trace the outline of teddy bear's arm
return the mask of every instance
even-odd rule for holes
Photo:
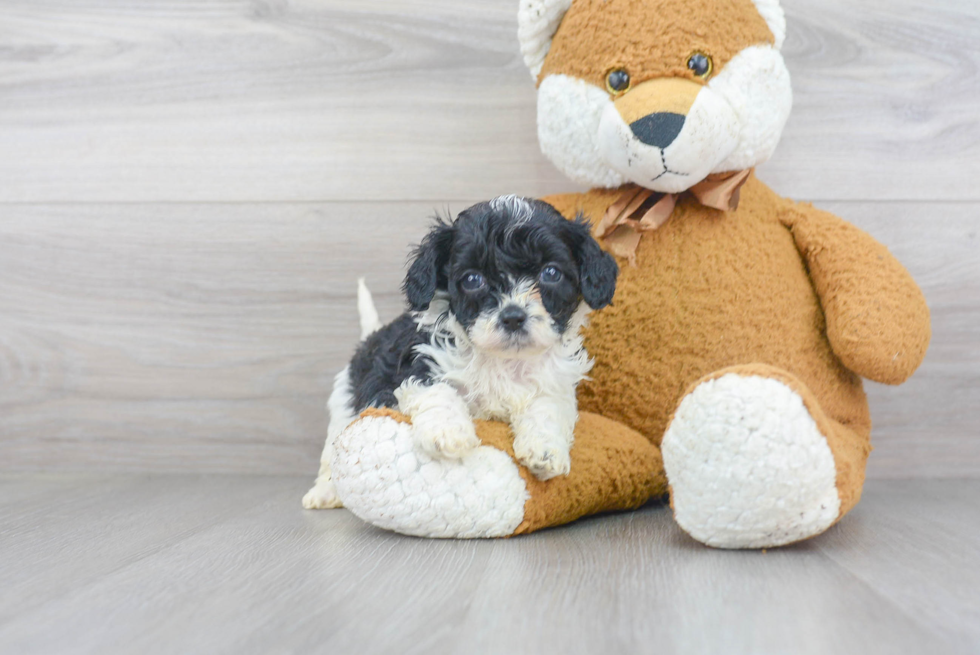
[[[848,368],[863,377],[886,384],[900,384],[910,377],[922,362],[931,338],[930,313],[923,294],[909,273],[885,247],[863,231],[835,216],[806,205],[794,205],[785,210],[781,220],[790,229],[807,266],[815,289],[821,300],[826,317],[828,338],[835,353]]]

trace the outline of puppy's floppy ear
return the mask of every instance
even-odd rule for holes
[[[570,221],[569,226],[573,234],[573,251],[578,264],[582,297],[592,309],[599,310],[611,304],[615,291],[619,268],[613,256],[602,250],[597,241],[592,237],[590,224],[580,213],[575,221]]]
[[[454,232],[453,226],[438,219],[433,228],[413,253],[410,267],[403,284],[403,289],[411,309],[415,311],[426,311],[438,288],[447,288],[447,282],[444,269],[448,261],[452,247]]]

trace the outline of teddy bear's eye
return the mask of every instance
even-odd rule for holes
[[[713,69],[713,63],[711,58],[703,53],[697,52],[690,57],[687,63],[687,67],[697,76],[701,78],[705,78],[709,77]]]
[[[620,94],[629,90],[631,83],[630,75],[626,70],[621,68],[612,70],[606,75],[606,83],[608,91],[613,94]]]

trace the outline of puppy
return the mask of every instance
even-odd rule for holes
[[[619,270],[613,258],[598,247],[585,220],[568,221],[546,202],[507,196],[466,209],[450,224],[438,221],[414,254],[403,288],[411,311],[380,329],[371,297],[363,283],[358,288],[363,340],[349,366],[337,376],[329,404],[331,419],[319,477],[303,502],[307,508],[341,506],[329,474],[335,437],[367,407],[392,407],[411,417],[418,446],[435,457],[460,458],[480,445],[473,419],[508,421],[513,431],[516,458],[542,481],[568,473],[577,414],[576,387],[592,367],[580,334],[590,309],[600,309],[611,303]]]

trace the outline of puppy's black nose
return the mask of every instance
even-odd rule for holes
[[[630,127],[636,137],[645,144],[663,149],[673,143],[683,129],[686,119],[684,115],[674,113],[664,112],[651,114],[632,123]]]
[[[520,330],[524,325],[527,319],[527,314],[523,309],[515,305],[508,305],[500,312],[499,319],[507,331],[512,332]]]

